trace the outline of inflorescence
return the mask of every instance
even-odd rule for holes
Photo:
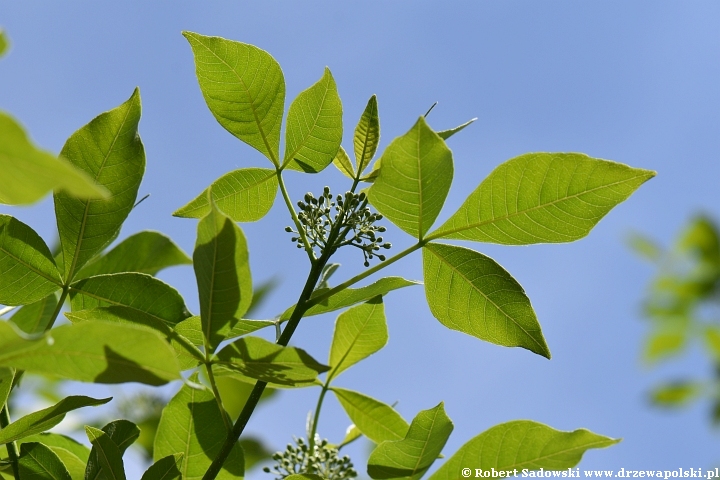
[[[380,261],[385,261],[385,255],[375,253],[382,248],[387,249],[391,248],[391,244],[383,241],[383,237],[375,234],[385,232],[387,228],[373,224],[383,218],[381,214],[371,212],[368,206],[367,196],[364,192],[357,194],[350,191],[333,199],[330,189],[326,186],[320,198],[315,198],[312,193],[307,193],[302,201],[296,202],[299,208],[298,219],[309,245],[313,248],[318,248],[323,251],[332,248],[332,253],[339,248],[346,245],[351,245],[362,250],[364,257],[364,266],[369,267],[369,262],[375,255]],[[304,248],[303,237],[289,225],[285,230],[296,235],[291,240],[297,243],[297,248]]]
[[[325,439],[321,440],[317,434],[313,453],[309,454],[309,447],[303,438],[294,438],[296,445],[288,444],[285,451],[275,453],[272,458],[276,463],[271,470],[268,466],[263,469],[266,473],[272,473],[277,475],[277,480],[281,480],[291,475],[301,473],[314,473],[327,480],[345,480],[357,477],[357,472],[353,469],[353,465],[348,456],[340,457],[338,449],[328,443]]]

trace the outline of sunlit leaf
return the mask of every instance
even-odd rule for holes
[[[1,430],[0,431],[0,444],[5,444],[11,442],[48,430],[61,422],[64,418],[66,413],[84,407],[101,405],[109,402],[112,398],[99,399],[83,396],[71,396],[65,398],[55,405],[32,413],[20,418]]]
[[[67,470],[72,480],[85,480],[86,463],[73,453],[61,447],[51,447],[50,448],[55,455],[59,458]]]
[[[182,32],[191,45],[195,59],[196,73],[200,88],[207,105],[218,122],[233,135],[260,151],[277,166],[281,126],[285,94],[285,83],[281,67],[270,54],[254,46],[218,37],[210,37],[191,32]]]
[[[650,395],[651,402],[657,406],[675,408],[683,406],[698,398],[703,391],[703,384],[692,381],[678,381],[661,385],[653,389]]]
[[[363,304],[352,308],[338,316],[336,323],[328,361],[332,369],[328,374],[329,379],[334,378],[343,371],[358,362],[378,351],[387,343],[388,337],[387,325],[384,312],[382,297],[378,296]]]
[[[10,319],[11,322],[24,332],[30,334],[44,332],[53,319],[53,315],[57,307],[58,301],[57,293],[53,293],[48,296],[31,304],[25,305],[16,311]]]
[[[395,139],[387,148],[381,157],[382,165],[378,176],[368,191],[368,197],[372,205],[383,215],[407,233],[422,239],[439,214],[451,185],[453,174],[452,153],[441,139],[427,124],[421,116],[414,126],[404,135]]]
[[[173,455],[169,455],[158,460],[151,466],[146,471],[141,478],[141,480],[182,480],[180,469],[184,455],[183,453],[178,453]]]
[[[646,340],[644,350],[644,359],[649,362],[656,362],[678,354],[685,349],[687,342],[687,332],[681,328],[668,329],[662,328],[652,332]]]
[[[332,390],[357,429],[375,443],[380,443],[391,440],[402,440],[408,432],[409,424],[392,407],[366,395],[350,390],[333,387]]]
[[[125,480],[124,464],[122,458],[122,453],[116,444],[111,440],[109,435],[103,431],[86,425],[85,430],[88,438],[92,444],[103,473],[105,477],[111,480]]]
[[[0,410],[4,406],[7,400],[12,389],[12,385],[15,373],[14,369],[6,367],[0,367]]]
[[[40,236],[29,226],[8,215],[0,214],[0,304],[9,305],[20,305],[33,303],[57,291],[62,284],[62,280],[52,257],[50,250]]]
[[[106,473],[108,462],[114,457],[122,457],[127,448],[137,440],[140,434],[140,430],[134,423],[127,420],[116,420],[104,426],[101,431],[104,437],[109,438],[110,442],[104,439],[99,442],[93,442],[93,447],[90,453],[85,474],[86,480],[106,479],[110,476]],[[103,452],[102,445],[107,445],[107,451]],[[119,466],[117,460],[113,460],[117,469]],[[107,458],[104,461],[103,456]],[[98,436],[98,432],[94,432]]]
[[[640,185],[654,176],[656,172],[633,168],[623,164],[593,158],[577,153],[528,153],[512,159],[498,166],[465,201],[458,211],[429,236],[433,238],[448,238],[514,245],[567,242],[583,238],[615,206],[629,197]]]
[[[342,173],[347,177],[354,180],[355,174],[353,165],[347,153],[341,145],[333,161],[333,163],[341,173]]]
[[[439,455],[453,429],[453,424],[444,411],[443,402],[431,409],[422,411],[414,418],[404,439],[400,440],[383,442],[374,449],[368,460],[368,475],[374,479],[385,479],[408,478],[415,480],[420,478],[429,468]]]
[[[20,477],[24,480],[72,480],[65,466],[58,456],[49,447],[39,443],[25,443],[21,445],[19,464]]]
[[[354,150],[358,173],[360,176],[370,163],[377,150],[380,138],[380,130],[377,101],[376,95],[372,95],[368,102],[355,130],[353,140]]]
[[[252,379],[253,383],[248,383],[229,375],[216,376],[216,384],[222,400],[224,408],[230,417],[234,419],[237,418],[254,388],[255,379]],[[259,401],[260,403],[276,395],[278,390],[269,386],[266,386]],[[246,467],[250,469],[250,461],[246,450]]]
[[[359,438],[363,436],[363,434],[360,430],[355,424],[351,424],[346,430],[345,436],[339,446],[339,448],[349,444],[353,442]]]
[[[335,82],[329,70],[326,66],[322,79],[298,95],[289,108],[287,120],[285,154],[283,164],[292,169],[312,173],[316,173],[322,170],[332,162],[338,151],[342,137],[342,106]]]
[[[423,260],[426,296],[431,312],[444,326],[499,345],[512,347],[519,346],[550,359],[550,353],[540,328],[536,315],[524,290],[512,276],[492,259],[472,250],[461,247],[431,243],[423,247]]]
[[[659,260],[662,254],[662,250],[654,241],[649,238],[639,234],[634,233],[629,236],[627,241],[629,245],[636,253],[649,260],[654,262]]]
[[[459,132],[472,123],[478,119],[474,118],[458,126],[451,129],[436,132],[443,140],[447,140],[449,138],[453,135]]]
[[[69,437],[61,434],[45,432],[29,436],[22,439],[20,443],[31,442],[38,442],[52,448],[60,448],[70,452],[81,460],[87,462],[91,450],[84,445]]]
[[[205,389],[197,389],[185,384],[163,410],[155,441],[153,457],[157,461],[167,456],[179,453],[184,453],[180,468],[183,480],[200,480],[225,442],[226,431],[220,410],[212,393]],[[244,475],[244,462],[241,448],[236,444],[216,479],[223,480],[242,479]],[[190,381],[197,381],[197,377],[191,377]]]
[[[6,33],[3,29],[0,29],[0,57],[4,56],[6,54],[10,47],[10,41]]]
[[[64,279],[69,280],[81,268],[115,238],[122,224],[135,204],[137,193],[145,168],[145,152],[138,133],[141,107],[139,91],[136,89],[128,100],[118,107],[100,115],[72,135],[67,141],[61,152],[63,157],[109,191],[111,195],[107,200],[83,200],[74,198],[62,192],[54,193],[55,210],[64,260]]]
[[[272,206],[278,190],[278,179],[275,170],[257,168],[246,168],[229,172],[213,182],[209,188],[214,202],[219,210],[236,222],[251,222],[259,220],[267,214]],[[188,218],[202,218],[210,212],[210,205],[208,201],[208,188],[193,200],[173,213],[174,216]]]
[[[608,447],[619,442],[620,440],[598,435],[584,429],[579,429],[572,432],[563,432],[533,421],[521,420],[505,423],[495,426],[467,442],[432,475],[428,480],[456,480],[462,468],[472,466],[474,474],[477,468],[483,471],[500,470],[536,470],[541,468],[554,471],[575,467],[588,449]]]

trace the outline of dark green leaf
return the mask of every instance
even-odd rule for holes
[[[58,301],[57,293],[53,293],[48,296],[31,304],[25,305],[16,311],[11,318],[10,321],[25,333],[32,334],[44,332],[53,319],[53,315],[57,307]]]
[[[184,453],[180,468],[183,480],[198,480],[203,476],[225,441],[226,431],[220,410],[212,393],[205,389],[196,389],[186,384],[181,389],[169,403],[163,411],[155,440],[153,459],[157,461],[164,457],[178,453]],[[217,478],[223,480],[242,479],[244,475],[244,465],[242,449],[236,444]],[[191,377],[190,381],[196,381],[198,377]]]
[[[169,455],[158,460],[145,472],[141,478],[141,480],[182,480],[180,469],[184,455],[183,453],[178,453],[173,455]]]
[[[382,442],[372,453],[368,461],[368,475],[374,479],[384,479],[409,478],[414,480],[419,479],[439,456],[453,428],[452,422],[445,413],[443,403],[431,409],[420,412],[413,420],[405,438],[401,440]]]
[[[535,313],[525,292],[515,279],[491,258],[469,249],[447,245],[430,243],[423,248],[423,259],[426,296],[431,312],[444,326],[502,346],[519,346],[550,359],[550,354]]]
[[[665,407],[674,408],[683,406],[698,398],[703,391],[703,384],[691,381],[678,381],[664,384],[656,388],[651,392],[650,397],[652,403],[658,406]]]
[[[441,138],[433,132],[421,116],[414,126],[404,135],[394,140],[387,148],[381,158],[382,166],[376,179],[368,191],[368,197],[373,206],[382,214],[407,233],[421,239],[432,225],[440,212],[451,185],[453,174],[453,165],[452,154]]]
[[[446,140],[456,133],[457,133],[478,119],[474,118],[454,128],[437,132],[438,136],[439,136],[444,140]]]
[[[615,206],[629,197],[640,185],[654,176],[655,172],[634,168],[618,163],[593,158],[577,153],[528,153],[510,160],[497,167],[467,199],[456,213],[436,231],[431,234],[430,238],[450,238],[513,245],[567,242],[583,238]]]
[[[84,396],[71,396],[62,400],[54,406],[41,410],[32,413],[20,418],[0,431],[0,444],[5,444],[11,442],[48,430],[61,422],[64,418],[67,412],[88,406],[95,406],[104,404],[110,401],[112,398],[100,399],[96,399]]]
[[[32,144],[22,126],[8,114],[0,111],[0,170],[3,174],[3,180],[0,184],[0,203],[11,204],[25,204],[34,203],[52,190],[63,190],[72,195],[83,198],[106,198],[108,194],[107,190],[93,182],[89,176],[66,161],[38,148]]]
[[[64,278],[70,281],[74,274],[115,238],[122,224],[134,205],[145,168],[145,152],[137,130],[141,112],[140,94],[137,88],[128,100],[118,107],[100,115],[72,135],[61,150],[61,155],[109,191],[111,195],[107,200],[79,200],[61,192],[54,195],[56,216],[64,260]]]
[[[24,443],[21,447],[19,466],[20,475],[23,480],[72,480],[65,466],[58,456],[49,447],[39,443]]]
[[[256,465],[260,463],[271,459],[274,452],[269,449],[261,440],[250,437],[242,437],[239,442],[244,453],[245,465],[245,470],[247,471],[251,469]]]
[[[10,216],[0,214],[0,304],[9,305],[21,305],[33,303],[58,290],[62,283],[59,272],[55,264],[49,249],[42,239],[32,228]]]
[[[76,275],[76,279],[80,279],[103,274],[109,274],[127,272],[137,272],[155,276],[162,269],[173,266],[191,264],[192,260],[169,238],[159,232],[149,231],[143,231],[128,237],[106,254],[89,263]]]
[[[351,179],[355,179],[355,173],[353,165],[347,153],[341,145],[333,161],[333,163],[342,174]]]
[[[372,95],[368,102],[355,130],[353,140],[355,157],[358,171],[358,175],[361,175],[370,163],[377,149],[380,138],[380,130],[377,101],[376,95]]]
[[[93,446],[93,450],[97,456],[98,462],[105,477],[111,480],[125,480],[124,466],[121,451],[106,432],[86,425],[85,429],[87,436]],[[88,470],[90,470],[92,464],[88,462]],[[90,480],[93,480],[94,476],[89,476]],[[88,477],[87,471],[85,476]]]
[[[249,307],[252,300],[252,285],[247,244],[243,231],[231,220],[212,205],[211,212],[199,222],[195,250],[193,255],[195,275],[198,287],[203,333],[211,350],[223,341]]]
[[[303,316],[309,316],[316,315],[333,311],[367,301],[379,295],[384,295],[393,290],[409,286],[421,284],[418,282],[409,280],[399,277],[384,277],[367,286],[355,289],[351,288],[344,289],[312,306]],[[294,306],[286,310],[281,316],[281,320],[288,320],[294,310]],[[316,290],[311,298],[323,295],[330,289],[328,288]]]
[[[404,439],[408,432],[409,424],[403,419],[401,415],[390,406],[375,399],[354,391],[333,387],[332,390],[357,429],[372,441],[379,444],[385,441]]]
[[[32,442],[38,442],[52,448],[60,448],[70,452],[81,460],[87,463],[90,453],[90,449],[70,437],[64,435],[53,433],[39,433],[22,439],[21,443]]]
[[[191,32],[183,32],[194,53],[197,79],[204,98],[210,110],[218,122],[233,135],[257,149],[278,166],[280,134],[285,94],[285,83],[281,67],[270,54],[254,46],[218,37],[209,37]]]
[[[246,376],[267,382],[283,385],[293,385],[314,383],[318,374],[327,371],[330,367],[320,364],[302,349],[278,345],[258,337],[247,336],[243,337],[222,349],[217,355],[217,364],[225,368],[238,371]]]
[[[336,323],[328,361],[332,369],[328,374],[328,379],[334,378],[343,371],[358,362],[378,351],[387,343],[388,337],[387,325],[381,295],[363,304],[352,308],[338,316]]]
[[[278,179],[274,170],[258,168],[246,168],[233,171],[224,175],[211,184],[211,186],[186,205],[173,213],[174,216],[188,218],[202,218],[210,212],[210,205],[208,201],[208,190],[211,191],[213,200],[219,210],[236,222],[251,222],[259,220],[267,214],[272,206],[278,190]]]
[[[255,380],[251,379],[253,383],[248,383],[229,375],[217,376],[215,380],[224,407],[229,416],[233,419],[238,417],[248,398],[254,387]],[[266,400],[277,394],[277,390],[267,385],[263,392],[259,402]],[[250,468],[251,461],[248,455],[248,451],[244,448],[245,454],[246,468]]]
[[[81,280],[73,284],[70,291],[71,304],[73,312],[100,307],[125,307],[150,316],[172,327],[189,316],[181,295],[172,287],[158,279],[149,275],[140,273],[117,273],[108,275],[101,275]]]
[[[161,385],[181,377],[174,352],[159,332],[140,326],[118,324],[96,321],[56,327],[39,339],[27,340],[20,338],[10,325],[0,321],[0,366],[9,366],[31,372],[75,380],[99,383],[139,382],[151,385]]]
[[[558,471],[576,466],[588,449],[608,447],[620,441],[595,434],[585,429],[579,429],[572,432],[563,432],[533,421],[520,420],[505,423],[493,427],[466,443],[431,476],[429,480],[456,480],[461,469],[469,466],[486,471],[493,469],[505,471],[519,469],[535,470],[540,469]]]
[[[312,86],[299,94],[289,108],[287,121],[285,155],[283,163],[287,168],[312,173],[316,173],[322,170],[332,162],[338,151],[342,137],[342,106],[335,82],[329,69],[326,67],[322,78]]]
[[[102,432],[109,438],[114,447],[108,447],[111,455],[122,457],[127,448],[137,440],[140,434],[140,430],[134,423],[127,420],[116,420],[109,423],[102,428]],[[106,472],[107,468],[106,463],[102,458],[106,453],[93,442],[93,447],[90,453],[85,472],[85,479],[88,480],[106,479],[111,477]]]
[[[72,480],[85,480],[85,475],[86,463],[81,460],[81,459],[71,452],[61,447],[51,447],[50,448],[57,456],[61,461],[67,470]]]

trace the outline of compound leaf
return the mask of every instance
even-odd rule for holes
[[[125,480],[124,464],[122,458],[122,453],[107,433],[94,427],[86,426],[85,428],[86,434],[91,443],[101,469],[105,476],[111,480]],[[86,477],[92,479],[96,476],[90,475],[86,472]],[[94,463],[88,462],[88,471]]]
[[[145,168],[145,152],[138,133],[138,126],[141,114],[140,92],[136,89],[128,100],[118,107],[100,115],[72,135],[65,144],[60,154],[110,192],[110,199],[86,200],[74,198],[64,192],[57,192],[54,196],[57,222],[64,262],[64,279],[70,281],[81,268],[116,237],[122,224],[133,207]]]
[[[265,216],[271,208],[278,191],[278,179],[274,170],[259,168],[245,168],[230,172],[222,176],[211,184],[211,186],[186,205],[173,213],[175,217],[192,218],[201,218],[207,215],[211,209],[208,199],[208,189],[211,193],[213,200],[219,210],[236,222],[254,222]]]
[[[603,448],[616,444],[619,440],[598,435],[584,429],[579,429],[572,432],[559,431],[543,424],[532,421],[521,420],[504,423],[493,427],[466,443],[431,476],[429,480],[455,480],[462,468],[472,465],[474,469],[479,469],[484,471],[521,469],[536,470],[542,468],[546,470],[562,470],[576,466],[586,451],[592,448]]]
[[[276,60],[268,53],[252,45],[216,37],[210,37],[191,32],[182,32],[191,46],[195,59],[196,73],[200,88],[208,107],[218,122],[233,135],[258,150],[278,166],[280,134],[285,94],[285,84],[282,71]]]
[[[272,343],[259,337],[248,336],[243,337],[222,349],[217,355],[217,364],[227,369],[238,371],[246,376],[270,383],[293,386],[312,383],[316,380],[318,374],[327,371],[330,367],[321,364],[315,360],[303,350],[295,347],[286,347]]]
[[[112,398],[96,399],[85,396],[69,396],[52,406],[32,413],[22,417],[1,430],[0,431],[0,444],[5,444],[11,442],[48,430],[61,422],[64,418],[67,412],[88,406],[98,406],[109,402]]]
[[[414,418],[404,439],[395,441],[387,441],[382,443],[372,452],[368,461],[368,475],[374,479],[392,479],[401,478],[419,479],[439,456],[447,440],[453,429],[453,424],[444,411],[443,402],[431,409],[422,411]]]
[[[25,333],[32,334],[44,332],[52,320],[59,300],[56,292],[44,298],[33,303],[25,305],[16,311],[10,319],[12,323]]]
[[[382,166],[377,177],[368,191],[368,197],[373,206],[382,214],[401,229],[421,240],[439,214],[451,185],[453,173],[452,153],[441,138],[429,127],[422,116],[414,126],[404,135],[394,140],[387,148],[380,159]]]
[[[173,455],[169,455],[158,460],[146,470],[140,480],[181,480],[181,473],[180,469],[182,465],[184,454],[178,453]]]
[[[423,248],[423,262],[426,297],[432,314],[445,326],[499,345],[512,347],[519,346],[550,359],[550,353],[540,328],[536,315],[524,290],[512,276],[491,258],[469,249],[449,245],[430,243]]]
[[[354,307],[338,316],[336,323],[328,361],[331,368],[328,378],[333,378],[351,366],[378,351],[387,343],[388,337],[387,325],[381,296],[377,296],[366,303]]]
[[[333,387],[332,390],[345,411],[358,430],[375,443],[379,444],[385,441],[403,440],[408,433],[409,425],[397,411],[390,406],[373,398],[357,392],[341,388]]]
[[[58,290],[62,284],[62,280],[49,249],[43,240],[31,227],[8,215],[0,215],[0,304],[11,305],[20,305],[33,303]]]
[[[435,232],[431,233],[431,238],[448,238],[514,245],[567,242],[583,238],[615,206],[629,197],[640,185],[654,176],[655,172],[634,168],[618,163],[594,158],[578,153],[528,153],[512,159],[498,166],[465,201],[458,211],[454,214]]]
[[[21,448],[19,462],[20,477],[24,480],[72,480],[70,475],[67,469],[56,453],[49,447],[39,443],[22,443]]]
[[[378,111],[377,99],[376,95],[372,95],[368,102],[355,130],[353,140],[355,157],[359,176],[361,176],[365,169],[370,163],[377,150],[380,138],[380,129]]]
[[[163,410],[154,443],[153,457],[156,462],[165,457],[179,453],[183,454],[180,467],[183,480],[194,480],[201,479],[222,446],[227,434],[219,407],[212,393],[205,388],[194,388],[186,383]],[[217,477],[221,480],[242,479],[244,474],[244,463],[242,449],[236,444]],[[189,379],[196,382],[198,376],[194,376]]]
[[[322,79],[298,95],[289,108],[287,122],[285,155],[283,163],[287,168],[312,173],[320,172],[332,162],[338,151],[342,138],[342,104],[337,91],[337,87],[330,71],[326,66]]]

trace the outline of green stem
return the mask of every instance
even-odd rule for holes
[[[206,360],[205,365],[208,378],[210,384],[221,414],[228,434],[232,431],[233,426],[229,417],[225,409],[224,408],[220,394],[216,384],[215,378],[212,369],[212,363],[208,360]]]
[[[6,444],[6,448],[8,453],[9,458],[11,462],[13,473],[15,480],[20,480],[19,465],[19,457],[17,449],[17,446],[15,442],[11,442]],[[5,428],[11,423],[9,414],[9,410],[7,405],[2,407],[2,411],[0,414],[0,427]]]
[[[316,260],[314,252],[310,244],[294,209],[294,207],[287,191],[282,175],[282,170],[276,168],[276,175],[278,179],[279,186],[289,212],[297,230],[302,240],[306,252],[311,262],[315,262]]]
[[[59,300],[57,305],[53,313],[50,321],[46,327],[45,331],[50,330],[53,326],[55,322],[61,311],[69,292],[69,286],[64,286]]]
[[[326,394],[329,388],[330,378],[328,378],[323,386],[320,394],[318,400],[316,407],[313,421],[311,430],[308,434],[308,438],[309,446],[308,453],[310,459],[313,456],[315,447],[315,438],[317,431],[317,427],[322,406],[323,401]],[[308,464],[308,466],[311,470],[307,473],[315,473],[312,465]]]

